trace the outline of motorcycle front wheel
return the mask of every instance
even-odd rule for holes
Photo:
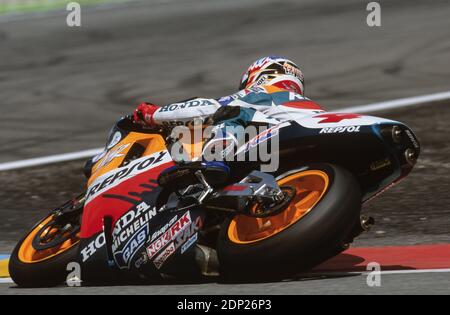
[[[61,284],[65,281],[68,274],[67,265],[73,262],[77,262],[78,254],[80,218],[81,214],[80,208],[78,211],[60,218],[54,212],[43,219],[37,224],[19,241],[10,257],[9,266],[9,272],[11,277],[16,284],[21,287],[51,287]],[[78,204],[79,207],[83,207],[77,202],[80,200],[75,200],[68,203]]]
[[[359,218],[361,210],[361,193],[359,185],[354,176],[348,171],[338,166],[329,164],[316,164],[288,172],[277,177],[277,181],[280,187],[285,186],[295,187],[296,195],[282,212],[272,216],[260,218],[243,215],[237,215],[225,221],[219,236],[217,248],[221,269],[221,274],[227,278],[252,278],[273,277],[290,275],[307,270],[336,255],[344,249],[345,242],[355,223]]]

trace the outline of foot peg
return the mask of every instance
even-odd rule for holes
[[[205,163],[199,162],[196,162],[183,165],[177,165],[167,169],[161,173],[158,179],[158,183],[161,187],[173,190],[180,190],[191,185],[200,184],[198,173],[199,170],[203,175],[204,179],[210,186],[215,187],[225,184],[229,178],[230,174],[230,170],[229,167],[222,163],[216,162],[209,162]]]

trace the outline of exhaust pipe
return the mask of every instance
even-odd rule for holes
[[[372,227],[375,223],[375,219],[373,217],[361,216],[360,219],[360,223],[362,231],[362,232],[366,232],[370,231]]]
[[[355,226],[349,235],[347,243],[351,243],[353,242],[355,238],[359,237],[362,233],[370,231],[372,227],[375,223],[375,219],[372,217],[362,215],[359,220],[359,224],[355,224]]]

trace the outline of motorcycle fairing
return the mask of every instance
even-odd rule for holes
[[[421,151],[417,139],[409,127],[399,122],[376,117],[344,113],[330,113],[326,112],[292,121],[292,126],[280,130],[280,160],[286,161],[282,171],[302,164],[324,162],[340,165],[352,172],[360,182],[363,194],[363,200],[366,201],[370,199],[402,179],[412,170],[413,166],[405,158],[405,152],[409,149],[413,150],[417,157]],[[394,143],[390,133],[394,126],[399,128],[404,136],[398,143]]]
[[[354,126],[368,126],[378,124],[392,123],[396,123],[400,124],[399,122],[377,117],[358,114],[349,113],[329,112],[320,113],[294,120],[302,126],[307,128],[314,129],[318,129],[322,130],[326,128],[332,128]]]
[[[117,269],[128,270],[146,268],[147,273],[158,272],[169,268],[174,257],[184,256],[180,259],[187,259],[186,263],[193,261],[189,250],[198,240],[204,217],[203,210],[193,208],[183,213],[159,212],[156,206],[162,190],[157,184],[156,180],[161,172],[174,164],[165,146],[165,142],[160,135],[127,131],[120,128],[120,121],[112,131],[105,151],[94,164],[87,192],[81,232],[80,258],[88,274],[100,268],[112,270]],[[157,250],[152,258],[148,259],[146,252],[157,241],[155,237],[160,231],[166,238],[167,242]],[[188,216],[188,221],[179,221]],[[136,146],[145,150],[135,150]]]
[[[110,253],[108,259],[117,261],[120,267],[128,266],[130,262],[129,248],[133,246],[132,255],[135,251],[133,237],[138,237],[140,244],[143,234],[151,234],[150,228],[144,226],[157,215],[155,205],[161,190],[156,184],[156,180],[161,172],[165,168],[175,165],[166,149],[164,141],[160,135],[126,131],[119,128],[120,121],[113,130],[105,152],[99,157],[93,166],[91,176],[89,180],[82,220],[80,256],[81,261],[96,260],[95,255],[99,255],[98,260],[105,260],[105,250],[100,250],[106,244],[107,238],[104,232],[105,218],[110,219],[111,231],[115,228],[120,218],[130,213],[140,213],[132,223],[140,228],[136,230],[124,244],[116,244],[116,251],[125,255],[126,259],[120,258],[119,254],[114,255]],[[110,245],[115,244],[113,239]]]
[[[143,201],[143,196],[150,194],[158,194],[160,191],[156,184],[156,180],[161,171],[174,164],[167,151],[162,151],[157,153],[143,157],[132,162],[128,165],[111,171],[97,178],[92,183],[87,190],[85,208],[83,214],[83,225],[80,234],[82,238],[88,238],[101,230],[103,225],[103,218],[107,216],[113,218],[113,225],[121,215],[130,210],[129,204],[136,205]],[[152,208],[155,205],[151,204]]]

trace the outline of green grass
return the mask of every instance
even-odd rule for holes
[[[35,0],[33,1],[27,1],[27,3],[11,3],[7,4],[0,2],[0,14],[16,13],[39,12],[58,9],[66,9],[67,4],[75,1],[65,0],[56,0],[52,1],[40,0]],[[128,0],[74,0],[78,3],[83,7],[83,5],[89,5],[105,3],[123,2]]]

